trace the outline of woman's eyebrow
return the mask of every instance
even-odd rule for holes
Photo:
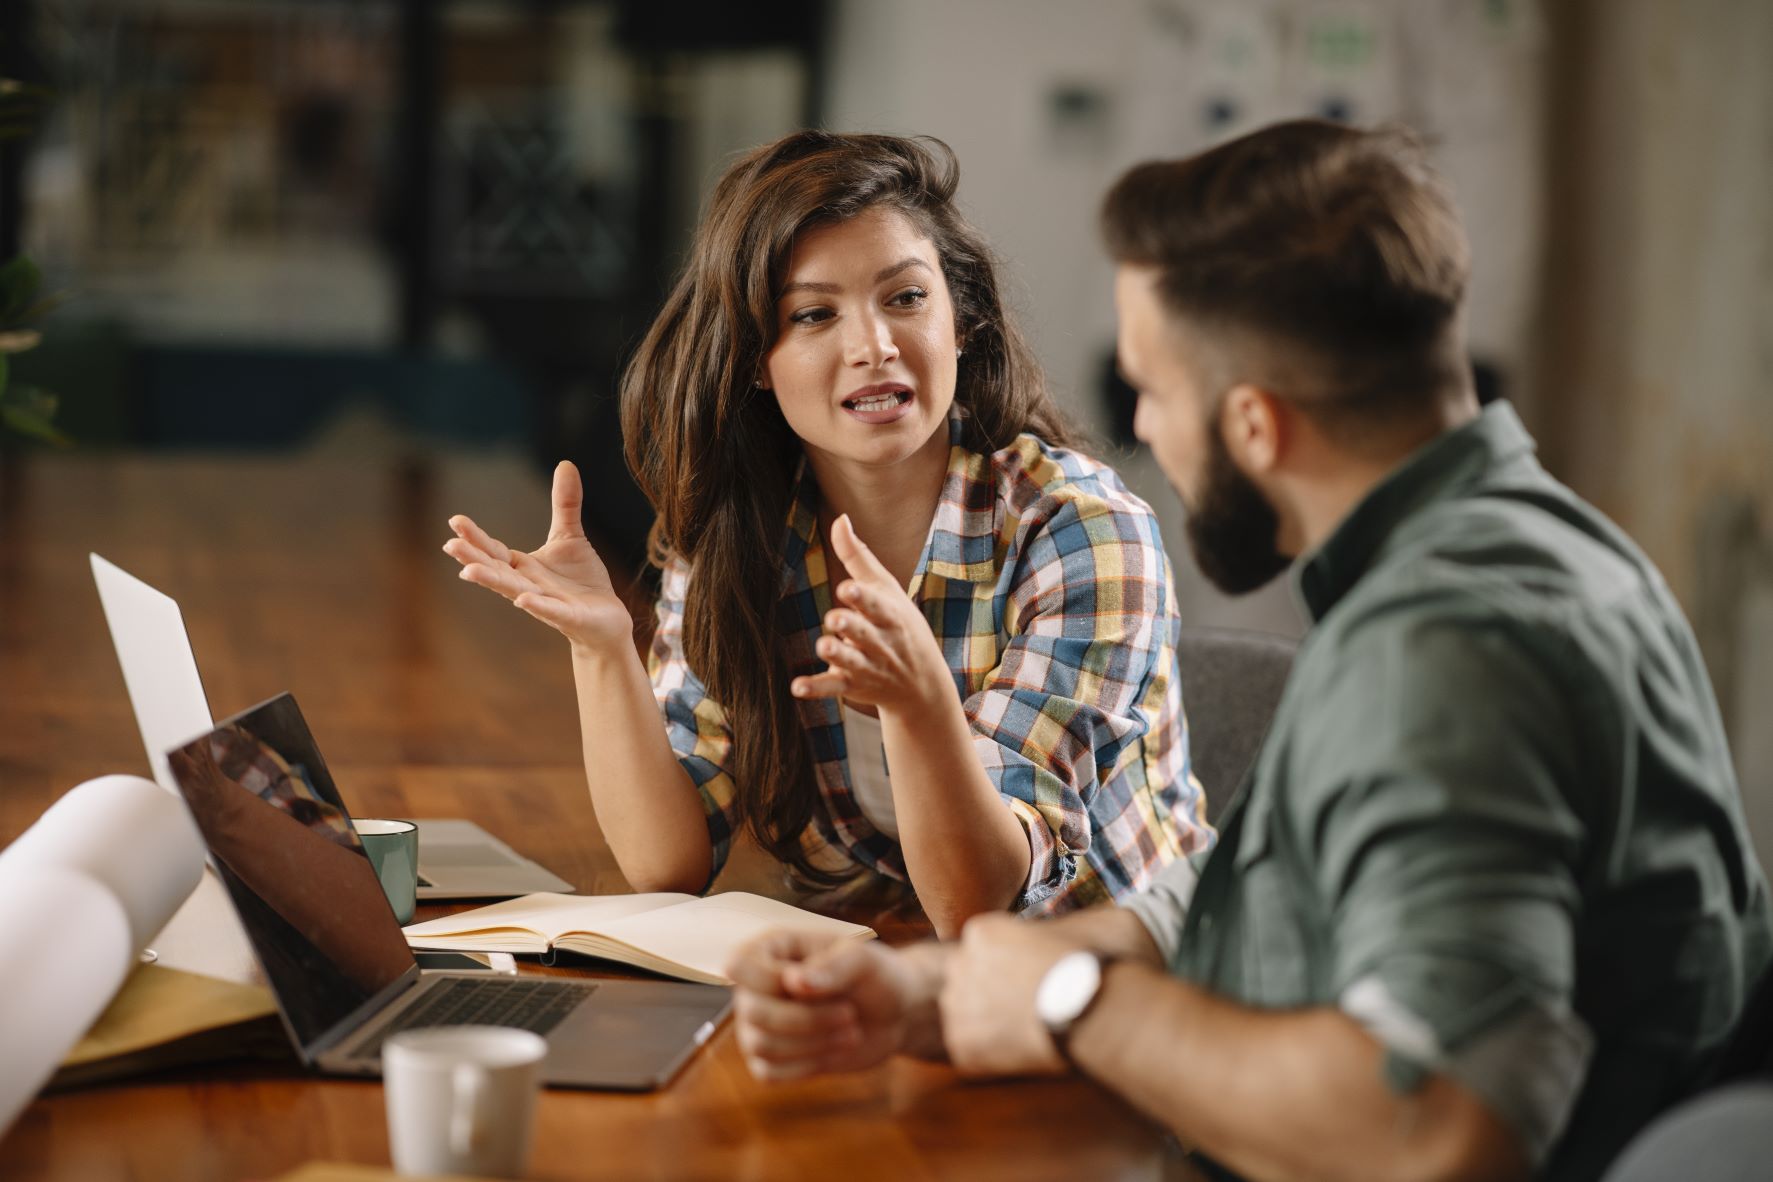
[[[787,284],[778,295],[779,299],[798,292],[810,292],[822,294],[839,294],[842,290],[840,285],[826,282],[796,281]],[[879,284],[912,268],[930,269],[928,263],[912,255],[877,272],[872,283]]]
[[[791,294],[804,291],[825,294],[837,294],[841,292],[841,288],[838,284],[804,281],[796,281],[786,285],[777,298],[783,298]]]
[[[913,267],[921,267],[928,271],[928,266],[922,259],[912,256],[904,259],[876,273],[873,280],[877,285]]]

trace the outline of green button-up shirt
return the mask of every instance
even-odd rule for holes
[[[1217,847],[1170,871],[1132,902],[1178,975],[1256,1008],[1340,1006],[1385,1044],[1387,1083],[1409,1091],[1432,1069],[1459,1079],[1515,1128],[1546,1177],[1594,1179],[1636,1129],[1703,1078],[1773,947],[1765,881],[1750,844],[1718,710],[1690,628],[1656,570],[1623,533],[1544,471],[1515,412],[1501,404],[1422,448],[1377,486],[1296,573],[1296,589],[1312,623],[1252,775],[1226,811]]]

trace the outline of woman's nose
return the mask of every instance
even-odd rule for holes
[[[891,325],[879,314],[851,318],[851,330],[846,337],[846,361],[850,366],[878,368],[897,359],[898,352]]]

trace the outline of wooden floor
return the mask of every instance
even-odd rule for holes
[[[88,568],[94,550],[180,601],[214,715],[220,718],[287,689],[300,701],[347,801],[358,815],[459,816],[474,819],[587,892],[625,891],[588,806],[566,647],[551,633],[491,595],[460,583],[441,547],[449,514],[465,510],[508,541],[532,546],[547,526],[547,489],[517,460],[477,458],[0,456],[0,845],[12,839],[67,787],[102,773],[146,771],[146,760]],[[959,1080],[944,1068],[904,1061],[868,1073],[792,1086],[763,1086],[750,1079],[726,1030],[666,1092],[643,1097],[549,1091],[540,1105],[533,1178],[1044,1178],[1091,1179],[1189,1176],[1161,1135],[1094,1086],[1073,1080],[984,1084]],[[313,1159],[388,1164],[380,1085],[310,1079],[289,1064],[202,1069],[40,1098],[0,1142],[0,1177],[268,1179]],[[859,901],[852,916],[904,939],[917,922]]]

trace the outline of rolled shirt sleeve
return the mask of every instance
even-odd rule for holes
[[[1099,497],[1074,495],[1044,512],[1032,513],[1017,561],[1005,571],[1012,582],[1004,611],[1008,637],[997,665],[964,703],[985,772],[1029,834],[1031,866],[1017,910],[1033,908],[1063,891],[1077,874],[1077,859],[1092,848],[1092,807],[1101,788],[1141,753],[1140,741],[1152,726],[1146,702],[1163,659],[1173,660],[1171,633],[1175,627],[1165,559],[1150,513],[1132,514]],[[1136,808],[1130,798],[1096,810],[1097,816],[1124,817]],[[1150,841],[1145,826],[1122,824],[1126,841]],[[1129,794],[1143,784],[1143,776],[1121,776],[1116,790]],[[1095,841],[1114,840],[1115,833],[1095,833]]]
[[[1570,753],[1574,720],[1553,668],[1556,651],[1501,627],[1466,628],[1456,619],[1350,635],[1350,685],[1313,725],[1341,730],[1308,745],[1335,763],[1293,783],[1322,785],[1287,802],[1291,831],[1312,837],[1316,895],[1328,909],[1334,952],[1334,989],[1341,1007],[1384,1045],[1386,1082],[1397,1091],[1413,1091],[1430,1071],[1444,1073],[1468,1088],[1514,1129],[1534,1161],[1543,1161],[1567,1120],[1586,1073],[1594,1039],[1573,1009],[1583,823],[1564,792],[1582,780]]]
[[[670,745],[696,787],[704,807],[712,848],[711,883],[725,865],[736,829],[735,785],[731,772],[732,739],[723,708],[707,696],[706,690],[689,666],[683,650],[683,616],[689,581],[689,566],[680,559],[673,559],[665,567],[655,615],[655,631],[647,663],[654,694],[663,716]]]
[[[1205,854],[1175,859],[1164,866],[1145,889],[1120,901],[1120,906],[1129,911],[1142,923],[1157,949],[1164,964],[1173,964],[1176,960],[1188,911],[1200,876],[1196,859]]]

